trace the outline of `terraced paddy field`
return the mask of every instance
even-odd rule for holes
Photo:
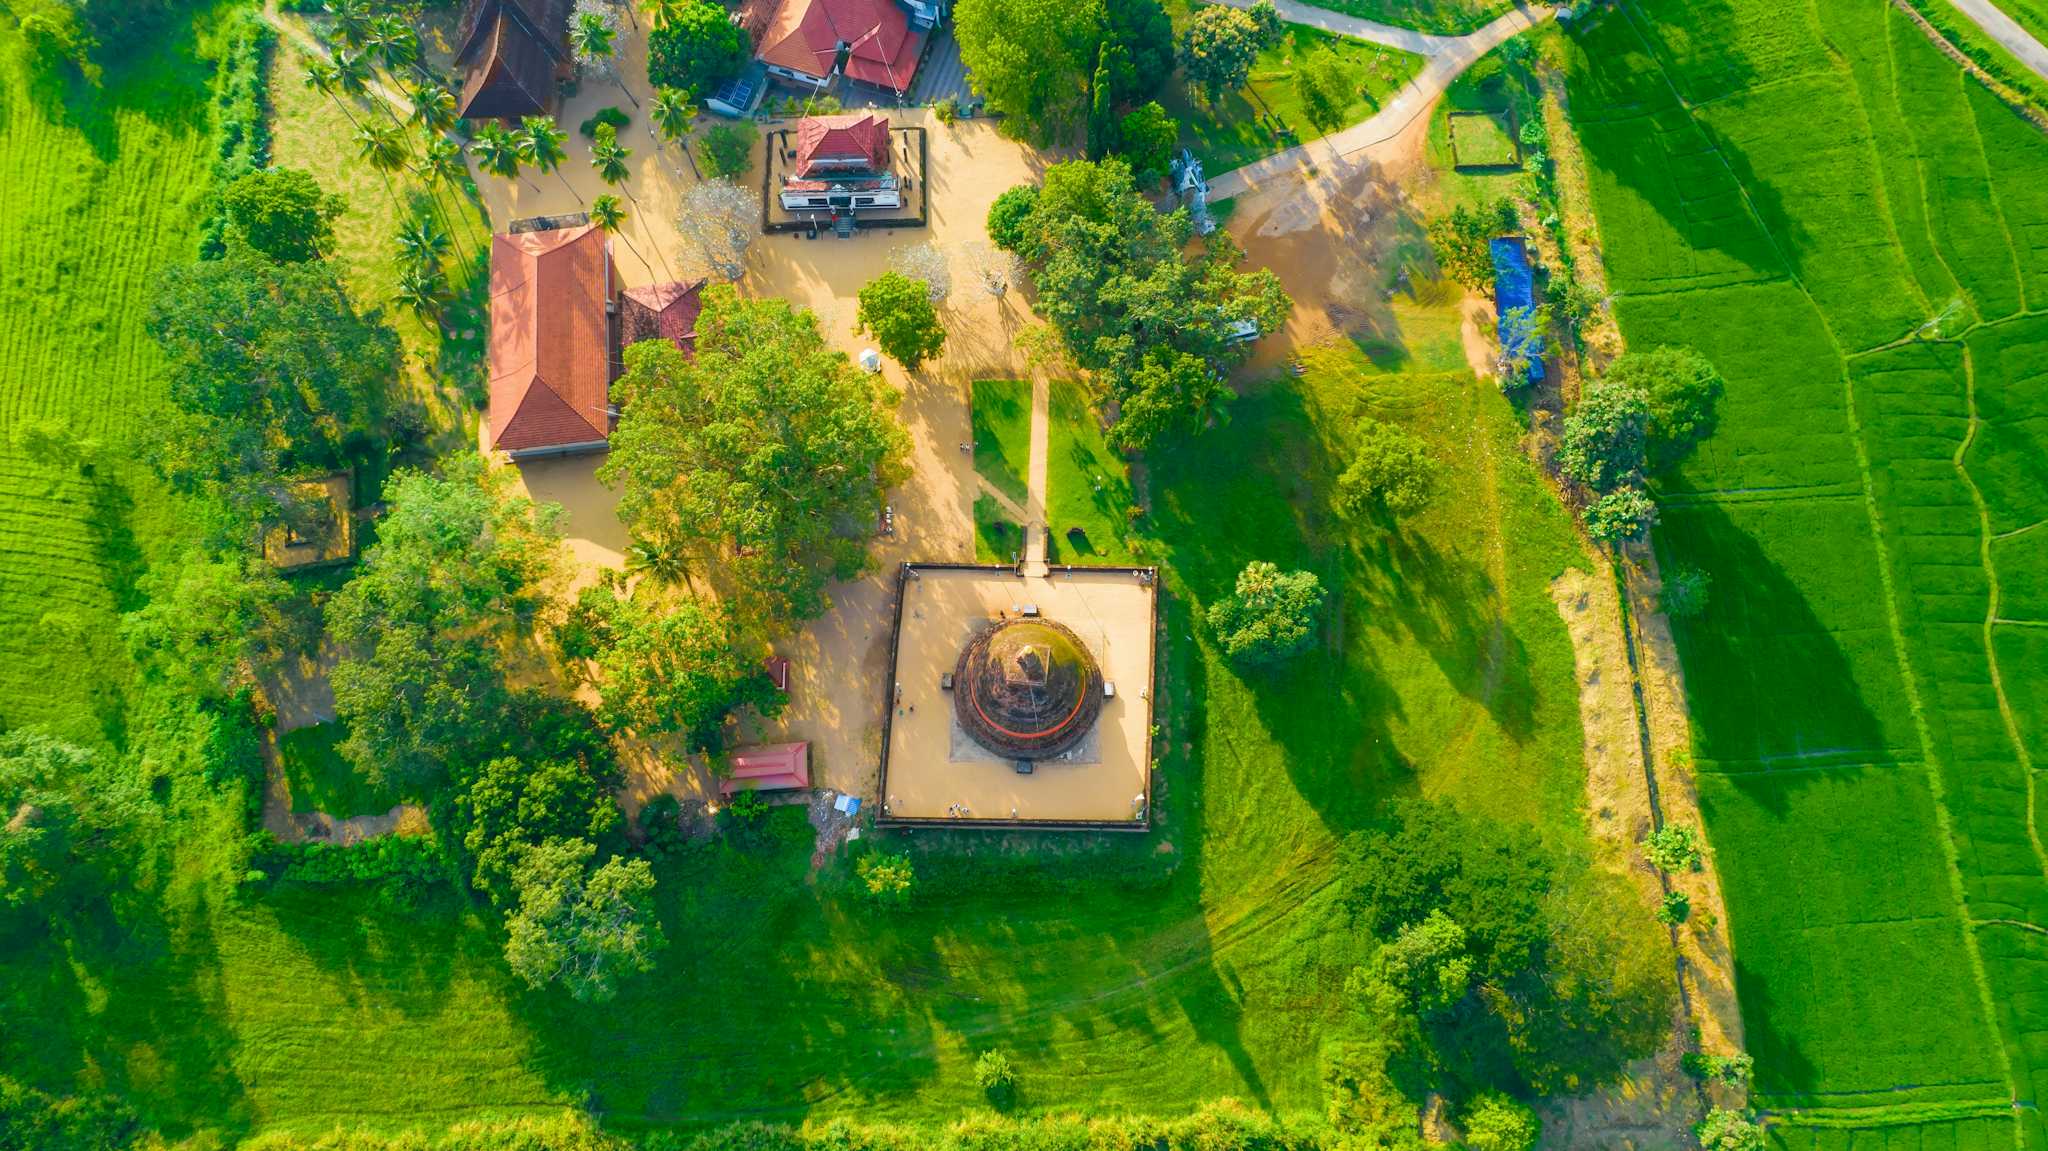
[[[2037,824],[2035,765],[2048,741],[2048,350],[2048,139],[1966,78],[1883,0],[1726,1],[1704,4],[1632,1],[1577,35],[1571,67],[1572,110],[1586,146],[1619,320],[1632,346],[1691,342],[1713,358],[1730,382],[1719,433],[1663,492],[1659,553],[1713,573],[1714,600],[1703,618],[1678,630],[1695,724],[1703,810],[1726,888],[1757,1094],[1785,1148],[2048,1146],[2037,1104],[2048,1088],[2048,859]]]
[[[31,79],[19,32],[0,24],[0,211],[8,222],[0,231],[0,724],[49,724],[70,737],[97,743],[121,738],[128,670],[114,627],[116,611],[133,606],[137,577],[190,533],[176,501],[136,459],[132,437],[146,430],[167,393],[163,364],[142,323],[152,284],[162,268],[193,256],[210,189],[209,67],[192,27],[180,28],[163,50],[131,65],[110,67],[100,88]],[[13,444],[12,430],[29,421],[53,421],[102,449],[86,467],[31,460]]]

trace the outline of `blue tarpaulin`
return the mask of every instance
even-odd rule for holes
[[[1490,240],[1490,250],[1495,272],[1495,297],[1499,319],[1497,333],[1504,355],[1524,355],[1529,364],[1528,379],[1537,381],[1544,376],[1543,362],[1544,346],[1540,333],[1510,333],[1507,318],[1512,310],[1535,307],[1534,274],[1522,240],[1514,237],[1503,237]],[[1511,346],[1511,340],[1518,340],[1522,346]]]

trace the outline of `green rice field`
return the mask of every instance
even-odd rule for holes
[[[1721,0],[1706,4],[1630,2],[1577,35],[1571,58],[1572,109],[1587,155],[1619,321],[1632,346],[1690,342],[1708,353],[1729,380],[1719,432],[1661,493],[1660,555],[1710,571],[1714,595],[1704,618],[1677,627],[1693,716],[1701,801],[1725,888],[1756,1094],[1783,1148],[2048,1146],[2036,1102],[2048,1083],[2048,860],[2035,819],[2035,767],[2048,741],[2048,487],[2048,139],[1963,75],[1883,0]]]

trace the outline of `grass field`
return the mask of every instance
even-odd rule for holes
[[[1182,141],[1201,161],[1211,177],[1326,133],[1308,121],[1294,78],[1295,62],[1313,50],[1326,47],[1355,67],[1362,82],[1360,96],[1344,110],[1339,129],[1366,119],[1423,66],[1420,56],[1331,34],[1305,25],[1288,25],[1284,39],[1261,52],[1246,87],[1212,106],[1176,82],[1158,97],[1167,112],[1182,124]],[[1179,5],[1169,5],[1169,11],[1185,12]]]
[[[1448,133],[1457,167],[1514,167],[1519,165],[1519,149],[1511,134],[1505,110],[1489,108],[1471,112],[1455,112],[1448,115]]]
[[[1458,170],[1460,157],[1454,153],[1451,138],[1453,113],[1509,113],[1519,124],[1542,115],[1525,85],[1510,78],[1497,51],[1484,57],[1454,80],[1432,112],[1424,152],[1435,174],[1438,197],[1444,209],[1459,205],[1475,207],[1512,194],[1520,170]],[[1461,134],[1474,120],[1462,114],[1458,117]],[[1502,138],[1500,145],[1511,148],[1511,142]]]
[[[1161,716],[1170,736],[1151,835],[1021,842],[921,833],[913,840],[921,898],[903,915],[878,914],[848,894],[842,866],[811,876],[811,832],[800,811],[782,810],[754,835],[716,841],[662,864],[659,901],[670,944],[657,971],[601,1010],[518,990],[499,957],[500,929],[454,901],[400,910],[364,894],[284,890],[194,912],[173,935],[69,955],[0,954],[9,1026],[0,1037],[0,1065],[17,1067],[31,1050],[55,1080],[84,1072],[123,1088],[150,1119],[178,1132],[326,1131],[343,1118],[378,1129],[441,1124],[459,1117],[592,1107],[617,1126],[755,1117],[950,1118],[979,1099],[970,1068],[980,1050],[1002,1046],[1019,1064],[1022,1107],[1176,1113],[1223,1094],[1297,1115],[1323,1112],[1327,1053],[1357,1024],[1342,988],[1369,946],[1337,905],[1339,842],[1392,796],[1424,794],[1539,827],[1563,849],[1585,855],[1582,758],[1571,649],[1546,585],[1580,554],[1569,521],[1519,451],[1516,415],[1496,391],[1460,371],[1456,314],[1448,309],[1400,309],[1401,357],[1340,345],[1310,352],[1308,375],[1262,384],[1192,450],[1161,454],[1149,479],[1153,509],[1128,536],[1167,565]],[[1196,618],[1253,557],[1321,572],[1339,604],[1317,649],[1279,676],[1244,678],[1218,660]],[[1400,530],[1332,519],[1328,485],[1360,411],[1408,424],[1435,443],[1457,493]],[[1116,516],[1128,480],[1089,422],[1062,418],[1053,442],[1069,494],[1098,474],[1116,499],[1085,514]],[[1630,902],[1609,914],[1651,931],[1646,911]]]
[[[1572,108],[1589,163],[1619,321],[1632,346],[1692,342],[1712,357],[1730,382],[1719,432],[1663,492],[1659,552],[1712,573],[1714,597],[1704,618],[1678,628],[1695,726],[1702,803],[1725,885],[1758,1100],[1778,1116],[1781,1146],[1833,1150],[1853,1146],[2048,1146],[2033,1100],[2046,1088],[2048,863],[2033,816],[2033,770],[2048,716],[2048,554],[2032,529],[2048,517],[2041,481],[2048,372],[2048,141],[1967,79],[1882,0],[1807,0],[1790,9],[1753,0],[1700,5],[1630,2],[1580,35],[1571,73]]]
[[[174,553],[188,533],[178,503],[138,461],[134,440],[151,427],[167,390],[163,362],[142,325],[152,286],[162,268],[194,257],[210,189],[209,69],[192,28],[176,29],[148,59],[109,69],[100,88],[31,82],[19,33],[0,24],[0,187],[5,189],[7,226],[0,229],[0,429],[31,419],[57,419],[104,445],[93,475],[34,463],[14,451],[9,434],[0,431],[0,723],[49,725],[70,737],[98,744],[121,741],[129,670],[114,631],[115,612],[136,606],[136,580],[150,564]]]
[[[977,474],[998,492],[1021,506],[1027,497],[1032,386],[1029,380],[984,380],[971,383],[970,409],[974,446],[974,464]]]
[[[1133,491],[1120,457],[1108,446],[1094,401],[1084,386],[1072,381],[1055,381],[1050,388],[1046,517],[1059,563],[1127,563],[1136,559],[1131,550]],[[1078,539],[1070,533],[1077,527],[1082,531]]]
[[[346,726],[336,721],[287,731],[278,737],[278,754],[291,791],[292,808],[296,813],[321,812],[340,818],[385,813],[400,801],[396,795],[371,785],[338,750],[338,743],[348,735]]]
[[[1513,8],[1512,0],[1330,0],[1324,6],[1333,10],[1389,24],[1445,34],[1460,34],[1472,31]]]

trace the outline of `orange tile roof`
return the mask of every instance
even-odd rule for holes
[[[849,46],[844,75],[856,81],[901,92],[907,91],[917,71],[925,34],[910,28],[908,13],[894,0],[766,0],[746,18],[756,40],[756,56],[763,61],[821,79],[830,76],[841,44]]]
[[[732,774],[720,783],[721,794],[728,796],[739,790],[785,790],[811,787],[807,741],[740,748],[732,754]]]
[[[489,347],[489,430],[492,447],[513,452],[562,447],[608,440],[610,367],[608,303],[616,277],[603,232],[589,224],[571,228],[494,236],[490,268],[491,328]]]
[[[886,171],[889,165],[890,147],[890,123],[887,118],[873,113],[850,113],[844,115],[808,117],[800,120],[797,131],[798,145],[794,174],[800,179],[812,176],[815,167],[834,166],[835,161],[855,160],[868,171]]]

